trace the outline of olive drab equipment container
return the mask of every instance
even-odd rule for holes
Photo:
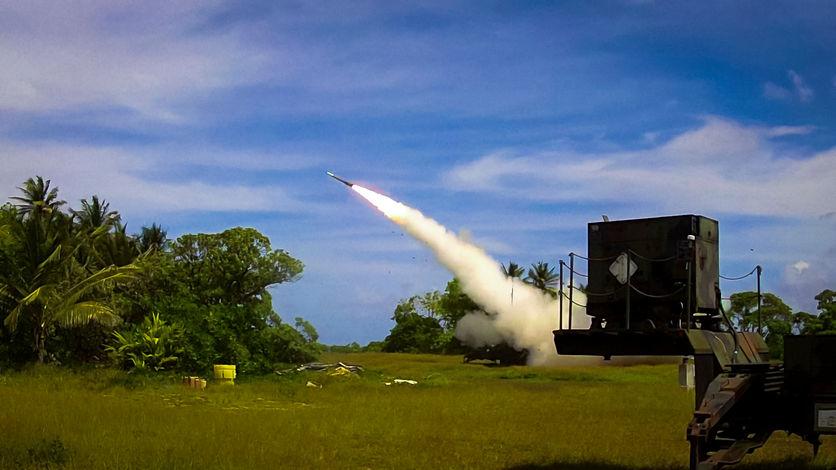
[[[718,221],[699,215],[680,215],[665,217],[588,223],[588,255],[570,253],[568,262],[560,260],[558,329],[553,332],[557,354],[613,356],[638,355],[663,355],[693,358],[696,409],[685,433],[690,444],[690,469],[714,469],[740,462],[744,456],[762,446],[776,429],[797,434],[812,444],[814,454],[818,452],[821,434],[836,434],[836,335],[785,336],[785,363],[771,361],[767,344],[763,341],[760,314],[762,269],[757,265],[748,275],[722,279],[734,281],[757,275],[758,331],[740,332],[721,306]],[[586,305],[579,305],[575,293],[583,282]],[[577,321],[582,314],[588,321]]]

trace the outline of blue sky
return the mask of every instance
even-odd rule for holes
[[[401,200],[457,231],[464,231],[501,261],[555,261],[570,251],[585,252],[586,223],[606,214],[615,219],[698,212],[721,221],[721,272],[742,275],[757,263],[765,267],[764,285],[798,309],[814,310],[813,294],[836,285],[836,4],[829,2],[656,2],[652,1],[570,2],[104,2],[0,2],[0,188],[9,196],[24,179],[36,174],[51,178],[71,204],[94,193],[112,202],[132,230],[157,221],[173,235],[253,225],[307,265],[302,280],[274,288],[275,307],[287,321],[300,315],[312,321],[329,344],[382,339],[391,327],[390,315],[399,298],[444,286],[450,277],[425,249],[323,173],[330,170]],[[725,283],[725,293],[754,286]]]

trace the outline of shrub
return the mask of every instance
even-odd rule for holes
[[[107,350],[113,353],[123,368],[144,371],[149,370],[158,371],[174,367],[179,359],[178,355],[183,352],[183,330],[177,323],[169,324],[160,318],[158,314],[154,314],[144,319],[142,323],[130,331],[123,333],[118,331],[113,333],[116,344],[108,347]]]

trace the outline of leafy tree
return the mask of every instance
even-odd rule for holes
[[[384,340],[383,351],[388,352],[399,352],[422,353],[439,352],[443,346],[440,342],[441,337],[444,331],[438,319],[427,314],[426,305],[421,296],[414,296],[400,302],[396,307],[392,318],[397,323]]]
[[[145,252],[136,263],[143,273],[120,296],[126,308],[126,318],[133,322],[141,321],[147,311],[157,311],[164,320],[183,324],[186,340],[179,367],[195,371],[209,370],[213,363],[235,363],[243,373],[270,371],[275,363],[313,360],[318,353],[316,329],[306,321],[296,322],[301,332],[282,322],[273,310],[271,296],[267,289],[272,285],[298,279],[303,269],[302,263],[282,250],[272,250],[268,239],[254,229],[234,228],[218,234],[203,234],[185,235],[171,243]]]
[[[327,352],[336,353],[352,353],[363,352],[364,350],[363,346],[356,342],[354,342],[344,345],[332,345],[324,346],[324,348]]]
[[[89,296],[95,289],[105,284],[123,280],[131,276],[135,270],[133,266],[117,267],[109,266],[92,273],[85,272],[78,264],[76,254],[91,240],[102,234],[103,228],[87,233],[72,230],[71,219],[56,209],[64,201],[57,201],[57,189],[48,190],[49,182],[38,177],[37,181],[30,179],[24,185],[24,197],[18,199],[26,202],[17,214],[4,216],[4,230],[7,235],[0,254],[0,297],[9,308],[3,323],[13,333],[21,323],[28,322],[32,325],[33,345],[39,362],[44,362],[46,351],[46,340],[57,325],[70,326],[96,321],[114,324],[119,318],[108,305]]]
[[[311,323],[304,319],[300,317],[295,317],[295,329],[301,333],[305,338],[307,342],[312,343],[317,343],[319,337],[318,333],[315,328]]]
[[[801,311],[793,314],[793,334],[815,334],[818,332],[823,330],[823,323],[821,318],[817,315],[811,314],[807,312]]]
[[[797,332],[801,334],[836,334],[836,291],[826,289],[816,295],[818,313],[814,315],[804,312],[799,312],[794,315],[793,322]]]
[[[553,297],[557,296],[555,285],[560,277],[554,272],[555,267],[550,267],[548,263],[540,261],[531,265],[524,280],[535,287],[547,293]]]
[[[227,303],[232,304],[245,304],[260,300],[269,285],[295,281],[300,277],[304,266],[302,262],[294,258],[282,250],[272,250],[269,239],[254,229],[237,227],[217,234],[201,234],[180,236],[171,246],[171,251],[179,271],[190,290],[205,304]]]
[[[268,287],[300,277],[304,264],[283,251],[271,249],[268,239],[254,229],[236,228],[217,234],[186,235],[169,245],[165,230],[155,223],[131,237],[108,202],[96,196],[81,200],[81,208],[62,213],[63,202],[49,180],[38,177],[27,180],[20,188],[23,194],[0,208],[0,320],[0,360],[26,361],[35,356],[43,363],[48,353],[63,361],[100,357],[109,336],[116,341],[111,347],[124,353],[120,356],[140,368],[159,369],[172,366],[175,355],[178,367],[199,371],[208,370],[214,362],[238,363],[241,371],[267,371],[276,362],[312,361],[319,350],[317,330],[308,322],[297,317],[296,328],[283,322],[274,312]],[[177,336],[175,349],[158,349],[163,338]],[[124,326],[114,338],[111,328],[121,321]],[[160,312],[149,317],[147,312]]]
[[[245,373],[248,367],[255,371],[265,371],[274,368],[279,363],[284,364],[289,363],[298,364],[314,360],[319,355],[319,348],[317,344],[305,340],[303,334],[286,323],[279,323],[260,330],[258,341],[250,350],[253,358],[247,363],[243,364]]]
[[[819,311],[818,317],[820,318],[822,324],[820,334],[836,334],[836,291],[826,289],[814,297],[818,302],[817,307]]]
[[[152,250],[161,250],[166,247],[167,241],[167,233],[161,226],[154,223],[150,226],[143,226],[140,233],[137,236],[140,251],[145,252]]]
[[[368,352],[382,352],[385,343],[382,341],[370,341],[367,345],[363,347],[363,351]]]
[[[449,331],[453,331],[458,321],[467,314],[476,311],[481,311],[480,307],[466,294],[462,290],[461,283],[458,278],[453,278],[446,286],[444,294],[440,296],[436,306],[436,310],[445,330]]]
[[[396,307],[392,317],[396,324],[383,342],[383,350],[391,352],[461,353],[467,350],[455,337],[456,324],[466,314],[480,310],[479,306],[462,291],[461,284],[457,278],[453,278],[446,286],[444,293],[433,291],[401,301]]]
[[[26,362],[34,357],[31,343],[32,333],[32,326],[25,320],[14,331],[10,331],[0,320],[0,366],[4,363],[12,364]],[[10,246],[13,242],[9,228],[14,218],[19,216],[18,208],[8,203],[0,207],[0,254],[10,251]],[[0,295],[0,319],[1,321],[15,305],[14,299],[8,296]],[[0,270],[5,269],[1,264]],[[0,262],[4,259],[0,256]]]
[[[776,358],[783,357],[783,335],[792,333],[793,317],[791,308],[784,303],[782,299],[771,293],[763,293],[762,298],[760,315],[763,328],[764,339],[769,347],[771,355]],[[758,312],[757,308],[758,298],[756,292],[749,291],[731,294],[731,307],[729,312],[733,321],[741,331],[757,331],[758,323]]]
[[[730,314],[741,331],[756,331],[758,324],[758,312],[757,307],[758,301],[756,292],[748,291],[732,294],[730,298],[731,302]],[[771,321],[783,322],[788,324],[792,323],[792,310],[777,296],[771,293],[763,293],[762,296],[760,316],[763,326],[767,327],[767,323]]]
[[[126,226],[117,221],[113,226],[112,231],[106,233],[94,243],[97,266],[125,266],[134,263],[140,254],[139,248],[135,239],[126,233]]]

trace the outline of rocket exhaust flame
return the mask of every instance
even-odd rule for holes
[[[374,206],[390,219],[397,222],[405,217],[410,208],[388,197],[358,185],[353,185],[351,188]]]
[[[558,361],[576,363],[587,360],[556,355],[551,332],[557,328],[558,305],[556,300],[539,290],[517,279],[510,278],[504,275],[498,262],[493,259],[481,248],[453,233],[437,222],[425,216],[419,211],[383,195],[353,183],[350,187],[413,237],[428,246],[434,253],[438,261],[458,278],[464,292],[485,311],[466,314],[457,324],[456,337],[465,343],[475,347],[497,344],[504,341],[516,348],[529,350],[529,362],[536,364],[554,363]],[[576,315],[573,326],[583,328],[584,315]],[[582,293],[575,292],[575,302],[586,303]]]

